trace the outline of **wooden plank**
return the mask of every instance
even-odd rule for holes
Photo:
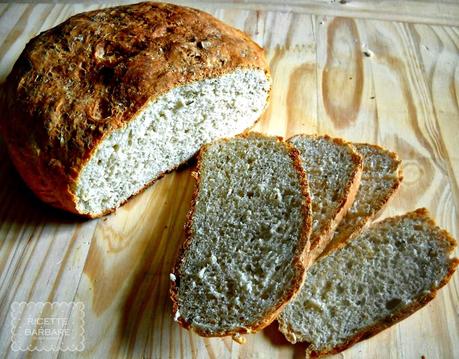
[[[415,23],[446,25],[459,26],[459,3],[454,0],[439,0],[435,1],[421,0],[406,0],[402,2],[398,0],[289,0],[280,2],[273,0],[202,0],[195,1],[187,0],[172,0],[168,2],[205,9],[212,11],[216,9],[233,9],[251,11],[270,11],[303,13],[334,17],[336,16],[406,22]],[[107,2],[102,0],[84,1],[82,7],[118,5],[118,2]],[[133,0],[126,0],[121,3],[134,3],[139,1]],[[59,3],[74,3],[69,0],[64,0]]]
[[[366,21],[361,32],[365,32],[365,49],[371,57],[362,56],[371,66],[376,104],[376,115],[369,127],[378,129],[376,142],[396,151],[403,159],[405,179],[399,194],[386,212],[387,215],[406,211],[421,206],[427,206],[441,225],[456,233],[457,229],[456,207],[451,197],[452,187],[456,185],[450,182],[448,174],[449,159],[445,152],[444,136],[441,136],[433,108],[432,99],[422,71],[422,67],[415,52],[414,43],[408,25],[376,21]],[[457,297],[457,275],[453,284],[441,292],[438,299],[429,305],[429,310],[423,309],[396,327],[389,329],[385,335],[372,339],[377,347],[399,348],[402,357],[418,356],[435,357],[454,357],[459,350],[456,339],[452,341],[447,327],[432,319],[445,314],[454,317],[451,322],[457,321],[457,317],[453,315],[455,305],[451,298]],[[442,344],[433,346],[431,340],[422,340],[422,335],[426,338],[442,337]],[[418,328],[428,321],[433,321],[435,326],[423,327],[421,334],[411,329]],[[348,351],[351,355],[363,349],[361,344]],[[352,127],[344,128],[340,133],[355,132]],[[320,122],[328,123],[328,117],[323,117]],[[346,72],[349,66],[345,66],[341,70]],[[343,92],[352,91],[354,86],[348,90],[342,89]],[[457,327],[459,323],[451,323],[452,327]],[[377,353],[366,353],[369,357]]]
[[[429,95],[432,100],[433,116],[438,124],[438,129],[444,144],[444,155],[446,162],[445,170],[448,174],[456,209],[459,208],[458,178],[459,174],[459,155],[457,151],[457,139],[459,135],[459,123],[456,119],[459,117],[457,72],[459,63],[459,35],[456,28],[421,25],[412,25],[411,30],[414,41],[415,49],[421,64]],[[459,214],[456,210],[456,222],[459,222]]]
[[[379,128],[371,67],[364,54],[367,40],[363,21],[347,18],[341,18],[319,17],[316,25],[318,37],[317,42],[317,74],[318,82],[317,95],[320,100],[318,104],[318,133],[333,133],[353,141],[362,142],[375,142]]]
[[[150,355],[158,357],[165,352],[175,353],[180,349],[182,340],[186,341],[182,346],[189,347],[189,333],[184,332],[177,336],[179,329],[173,322],[171,316],[171,305],[168,299],[169,274],[178,246],[183,239],[183,223],[189,206],[193,185],[189,170],[184,170],[167,176],[141,195],[135,198],[112,215],[99,221],[95,231],[83,273],[75,298],[84,303],[87,310],[86,321],[93,324],[87,327],[87,357],[100,356],[107,352],[112,356],[136,356],[147,346]]]
[[[335,133],[355,141],[370,141],[381,144],[399,153],[403,160],[405,179],[399,194],[385,212],[386,215],[403,212],[421,206],[427,206],[442,225],[453,232],[457,232],[456,207],[451,198],[452,185],[445,170],[448,160],[445,156],[443,138],[439,133],[439,128],[433,112],[433,106],[413,44],[408,25],[376,21],[358,21],[346,18],[326,19],[318,31],[318,51],[319,91],[322,95],[319,105],[319,132]],[[361,343],[346,352],[351,356],[376,357],[408,357],[425,355],[425,357],[453,357],[459,350],[455,340],[451,340],[447,326],[426,327],[421,324],[434,320],[433,316],[453,315],[455,305],[451,298],[457,297],[457,275],[453,284],[443,291],[437,300],[405,321],[372,339],[373,344]],[[444,338],[441,345],[432,345],[432,341],[422,338]],[[457,327],[457,317],[449,322],[451,327]],[[431,201],[440,197],[445,201]],[[411,328],[422,328],[421,333]],[[365,84],[358,84],[363,78]],[[375,348],[389,348],[382,351]]]
[[[404,161],[405,181],[400,192],[384,214],[399,213],[420,206],[427,206],[441,225],[457,236],[459,232],[459,191],[458,186],[459,158],[455,147],[459,133],[458,80],[458,28],[425,24],[458,24],[457,2],[408,1],[396,8],[394,1],[354,1],[345,3],[307,0],[281,4],[274,2],[181,2],[202,8],[245,31],[267,50],[274,83],[271,105],[255,129],[263,132],[285,136],[301,133],[328,133],[353,140],[378,143],[397,151]],[[0,356],[22,356],[11,351],[9,315],[13,301],[81,301],[86,307],[86,347],[84,352],[56,352],[50,357],[129,357],[268,358],[303,357],[304,347],[290,345],[278,331],[275,323],[256,335],[248,335],[246,345],[240,345],[227,338],[202,338],[178,327],[171,317],[171,304],[168,298],[169,272],[183,237],[183,225],[194,185],[188,168],[168,175],[113,214],[101,220],[81,221],[40,204],[20,181],[10,162],[0,161],[0,332]],[[458,274],[431,304],[405,321],[345,352],[345,357],[398,358],[459,356]],[[0,81],[4,79],[29,37],[60,22],[76,12],[111,5],[107,3],[90,4],[10,4],[0,6]],[[5,150],[0,143],[0,158],[6,158]]]
[[[315,67],[316,55],[316,47],[313,18],[309,15],[301,14],[267,12],[266,18],[267,24],[265,29],[284,29],[288,31],[276,32],[266,31],[263,46],[266,48],[273,80],[273,86],[270,105],[260,122],[254,129],[262,132],[289,137],[301,130],[306,128],[311,133],[317,131],[317,116],[316,71]]]
[[[196,2],[184,0],[176,2],[181,4],[198,7],[232,8],[237,9],[305,13],[318,15],[335,17],[335,16],[395,21],[430,24],[447,25],[459,26],[459,4],[455,1],[440,1],[406,0],[402,2],[395,0],[310,0],[290,0],[281,2],[272,0],[248,0],[226,1],[201,0]]]
[[[97,221],[83,221],[52,209],[38,201],[19,179],[10,162],[5,159],[6,152],[2,146],[2,161],[0,181],[0,198],[2,205],[0,218],[0,354],[4,355],[11,349],[11,304],[22,301],[33,302],[73,301],[83,269],[91,238],[96,226]]]

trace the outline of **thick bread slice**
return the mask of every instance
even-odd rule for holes
[[[92,11],[73,16],[61,24],[40,34],[29,42],[20,56],[6,82],[6,113],[0,119],[0,129],[13,162],[28,186],[44,201],[54,206],[89,217],[96,217],[113,210],[165,173],[172,170],[195,155],[201,146],[217,138],[232,136],[252,127],[266,107],[270,91],[270,76],[263,50],[245,34],[202,11],[170,4],[146,2]]]
[[[370,144],[356,143],[354,146],[363,158],[363,171],[358,192],[352,205],[335,230],[331,240],[321,255],[325,256],[335,249],[345,244],[345,242],[358,235],[381,211],[397,191],[403,178],[401,168],[401,163],[396,153],[387,150],[379,146]]]
[[[351,144],[341,139],[327,136],[305,135],[298,135],[287,140],[299,150],[303,167],[307,175],[312,204],[312,222],[311,247],[309,257],[312,261],[320,254],[331,239],[333,232],[353,202],[359,187],[363,164],[362,158],[356,151]]]
[[[186,227],[186,238],[171,277],[171,294],[174,316],[181,326],[195,331],[202,336],[225,336],[258,331],[272,322],[282,308],[298,291],[303,283],[307,258],[308,242],[311,229],[310,199],[308,194],[306,176],[301,166],[298,151],[279,138],[253,134],[219,141],[203,147],[200,153],[196,175],[197,185]]]
[[[300,293],[284,310],[278,318],[279,328],[289,341],[310,343],[306,353],[313,357],[339,352],[358,342],[374,335],[410,315],[434,298],[438,290],[447,283],[459,263],[459,259],[450,257],[456,245],[455,240],[445,231],[438,228],[428,214],[426,209],[419,209],[401,216],[387,219],[373,225],[345,246],[318,260],[309,270],[304,286]]]

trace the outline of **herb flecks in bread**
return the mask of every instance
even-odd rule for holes
[[[276,138],[252,134],[248,136],[219,141],[204,147],[199,154],[197,187],[188,221],[186,239],[174,271],[171,293],[174,304],[174,314],[180,325],[195,330],[198,334],[206,336],[219,336],[258,331],[270,323],[279,311],[298,290],[303,282],[311,223],[309,198],[306,177],[301,167],[298,152],[292,147]]]
[[[310,344],[308,351],[312,356],[340,352],[354,343],[369,337],[410,315],[434,298],[438,289],[447,283],[459,262],[457,258],[450,258],[456,243],[447,232],[438,228],[429,217],[425,208],[401,216],[390,218],[373,225],[349,242],[343,247],[320,259],[310,268],[304,285],[300,293],[284,310],[278,318],[279,328],[290,342],[306,342]]]

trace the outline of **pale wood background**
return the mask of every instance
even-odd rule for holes
[[[381,144],[398,152],[403,160],[405,177],[401,190],[384,215],[391,215],[426,205],[441,226],[447,228],[457,239],[459,231],[459,107],[458,103],[459,89],[459,3],[455,1],[291,1],[287,4],[273,1],[246,1],[188,2],[247,32],[267,50],[274,79],[272,103],[256,130],[286,136],[300,133],[328,133],[356,141],[366,141]],[[10,306],[13,301],[82,301],[86,307],[86,350],[74,353],[34,352],[34,356],[49,358],[80,356],[89,358],[120,357],[274,358],[303,357],[303,347],[289,345],[277,332],[276,323],[257,335],[249,335],[244,346],[227,339],[204,339],[178,327],[171,317],[171,306],[168,297],[168,275],[183,235],[182,229],[194,184],[188,168],[169,174],[110,216],[92,221],[80,220],[44,206],[27,190],[14,170],[1,145],[0,154],[0,355],[7,357],[33,356],[29,353],[12,352],[10,338]],[[401,323],[339,355],[346,358],[459,358],[459,277],[456,273],[448,286],[426,307]],[[80,11],[110,5],[105,4],[0,4],[0,82],[4,79],[29,38]]]

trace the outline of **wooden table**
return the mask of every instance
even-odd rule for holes
[[[192,4],[245,31],[266,48],[274,80],[272,103],[256,129],[267,133],[288,136],[299,133],[327,133],[352,140],[378,143],[398,152],[403,160],[405,178],[401,190],[383,215],[391,215],[426,206],[439,223],[457,238],[459,233],[459,66],[459,4],[455,1],[334,1],[291,1],[286,5],[279,2],[241,1],[196,2]],[[2,144],[0,153],[0,354],[9,357],[35,356],[44,357],[82,356],[87,358],[120,357],[278,358],[303,357],[304,347],[289,345],[278,332],[276,323],[256,335],[248,335],[246,345],[240,345],[229,339],[204,339],[179,327],[171,318],[171,304],[168,298],[169,272],[183,235],[182,229],[194,184],[188,168],[169,174],[113,214],[98,220],[78,220],[43,205],[24,186],[9,161]],[[448,286],[442,290],[435,300],[405,321],[348,350],[340,356],[347,358],[459,358],[459,276],[457,272]],[[85,350],[78,352],[16,352],[11,343],[11,304],[18,301],[35,302],[82,302],[85,307]],[[0,81],[4,80],[25,44],[31,37],[81,11],[109,5],[61,4],[1,4],[0,9]]]

